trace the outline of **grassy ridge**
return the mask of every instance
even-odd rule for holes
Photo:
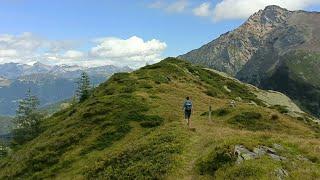
[[[55,114],[43,123],[45,131],[37,138],[25,145],[5,159],[0,161],[0,179],[15,178],[33,179],[38,178],[75,179],[95,179],[99,178],[114,179],[138,179],[217,178],[276,178],[275,169],[283,167],[294,177],[315,177],[320,176],[319,166],[320,162],[317,149],[320,145],[318,132],[305,122],[280,113],[275,109],[266,108],[247,87],[210,71],[173,58],[169,58],[157,64],[148,66],[132,73],[122,73],[116,74],[97,88],[89,99],[80,104],[74,105]],[[281,144],[286,150],[280,153],[288,158],[289,162],[278,162],[266,157],[236,165],[232,153],[234,145],[241,144],[252,149],[259,145],[271,146],[275,143]],[[182,117],[181,107],[185,96],[191,96],[195,106],[192,125],[196,128],[196,133],[188,130]],[[239,102],[236,108],[228,108],[228,101],[240,96],[243,101]],[[212,123],[208,121],[207,116],[200,116],[207,113],[210,104],[215,110]],[[297,156],[302,155],[312,161],[301,163]],[[249,104],[252,100],[262,106],[256,106]],[[271,118],[273,114],[277,114],[277,118]],[[226,91],[225,85],[232,91]]]

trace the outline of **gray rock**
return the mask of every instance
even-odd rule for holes
[[[248,104],[254,106],[258,106],[257,103],[256,103],[253,101],[252,101]]]
[[[302,161],[306,161],[309,162],[311,161],[307,158],[301,155],[299,155],[297,156],[298,160]]]
[[[283,146],[282,146],[279,144],[275,144],[277,143],[273,144],[273,148],[277,149],[278,150],[284,150]]]
[[[236,101],[232,100],[229,102],[229,107],[235,108],[237,106]]]
[[[259,157],[265,155],[267,152],[262,148],[254,148],[253,152],[257,154]]]
[[[271,153],[272,154],[276,154],[276,151],[273,149],[269,147],[265,146],[263,146],[259,147],[263,149],[269,154]]]
[[[271,158],[277,161],[284,161],[288,159],[285,157],[274,154],[268,154]]]
[[[227,92],[231,93],[232,91],[226,86],[224,86],[224,88]]]
[[[278,169],[277,168],[275,172],[279,180],[285,179],[285,178],[289,176],[289,174],[285,169],[281,168]]]
[[[243,101],[242,100],[242,98],[240,97],[236,97],[235,100],[239,102]]]
[[[273,159],[277,161],[283,161],[287,160],[287,158],[276,154],[278,153],[272,148],[265,146],[259,146],[254,148],[253,151],[248,150],[247,148],[242,145],[236,145],[235,147],[234,154],[237,155],[238,159],[237,158],[237,163],[241,163],[242,161],[247,160],[255,159],[261,157],[265,155],[268,155]]]
[[[235,147],[234,154],[238,156],[237,163],[240,163],[245,160],[249,160],[257,158],[257,155],[255,153],[250,151],[243,146],[241,145],[236,145]]]

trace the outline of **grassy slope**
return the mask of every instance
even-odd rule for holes
[[[43,112],[43,113],[51,115],[70,106],[70,105],[72,101],[71,99],[66,99],[61,101],[45,106],[44,106],[40,108],[41,112]]]
[[[296,179],[305,178],[310,179],[320,176],[319,139],[319,131],[316,127],[312,127],[301,121],[279,113],[275,110],[260,106],[250,105],[246,102],[252,101],[262,104],[245,86],[223,77],[213,72],[193,66],[183,61],[172,59],[167,59],[157,64],[149,66],[129,74],[123,73],[114,75],[111,79],[97,88],[91,98],[82,103],[59,112],[54,115],[43,124],[45,131],[37,138],[24,146],[15,153],[0,162],[0,179],[13,178],[55,178],[59,179],[112,178],[124,179],[133,178],[164,178],[171,179],[212,178],[247,179],[248,177],[262,179],[275,178],[274,169],[281,167],[287,169],[291,176]],[[287,149],[280,154],[290,159],[284,162],[278,162],[266,157],[235,165],[231,160],[219,166],[215,172],[202,171],[212,164],[219,164],[210,155],[222,151],[231,154],[232,149],[235,144],[242,144],[249,148],[259,145],[271,145],[277,142]],[[196,132],[189,131],[184,122],[181,110],[182,103],[185,96],[191,96],[195,106],[195,110],[192,125],[196,128]],[[238,104],[237,108],[227,109],[228,113],[217,113],[209,123],[207,117],[200,115],[207,111],[209,105],[213,106],[214,110],[226,108],[230,99],[241,96],[244,101]],[[245,114],[249,114],[254,112],[261,114],[260,120],[248,121],[240,118]],[[312,160],[312,162],[304,162],[297,159],[297,155],[302,155]],[[270,119],[271,114],[276,114],[279,118],[275,120]],[[229,94],[223,86],[233,91]]]

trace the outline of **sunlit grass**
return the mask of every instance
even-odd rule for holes
[[[320,133],[315,131],[305,122],[281,113],[274,109],[249,104],[250,100],[261,103],[250,91],[246,86],[238,85],[230,80],[184,62],[173,59],[168,59],[158,64],[146,67],[130,74],[126,73],[116,74],[107,82],[99,86],[87,101],[57,113],[46,121],[43,125],[47,130],[36,139],[27,144],[15,153],[0,162],[0,179],[13,178],[49,178],[66,179],[111,178],[123,179],[130,178],[145,179],[149,178],[158,179],[210,179],[214,177],[218,179],[263,179],[276,178],[274,171],[280,167],[285,168],[289,173],[291,177],[314,177],[319,175],[320,164],[319,159],[320,143],[317,138]],[[289,160],[285,162],[278,162],[266,157],[249,161],[239,165],[234,163],[234,157],[232,153],[234,145],[241,144],[251,150],[260,145],[272,147],[274,143],[281,144],[286,150],[279,152]],[[190,96],[194,104],[194,112],[191,125],[196,131],[189,131],[183,117],[182,104],[186,96]],[[229,107],[230,100],[241,95],[243,100],[234,108]],[[302,163],[296,158],[299,154],[312,161]],[[209,106],[212,106],[213,112],[211,122],[205,112],[208,112]],[[226,158],[219,159],[220,154],[230,153],[230,159]],[[234,93],[226,92],[223,85],[227,85]],[[216,96],[208,95],[208,90],[215,92]],[[275,119],[271,118],[275,113],[279,117]],[[294,161],[297,165],[290,163]],[[213,165],[209,163],[218,163]]]

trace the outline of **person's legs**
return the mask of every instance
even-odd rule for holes
[[[186,122],[188,122],[188,115],[186,110],[184,113],[185,118],[184,116]]]
[[[190,129],[191,125],[191,112],[192,111],[188,112],[188,126]]]

